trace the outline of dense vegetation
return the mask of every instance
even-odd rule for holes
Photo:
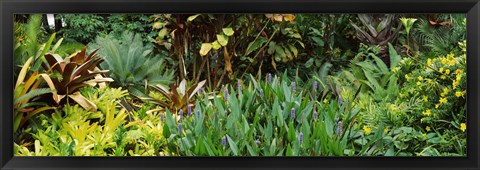
[[[466,156],[466,20],[464,15],[442,14],[404,15],[382,14],[335,15],[325,14],[114,14],[62,14],[55,16],[55,27],[49,26],[44,15],[15,15],[15,32],[14,147],[14,154],[20,156]]]

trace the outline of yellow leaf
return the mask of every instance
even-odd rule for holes
[[[288,22],[293,23],[294,19],[295,19],[295,15],[291,14],[284,14],[283,17],[284,15],[284,20],[286,21],[290,21]]]
[[[90,101],[78,92],[73,93],[75,94],[68,95],[70,98],[76,102],[86,110],[89,111],[95,111],[97,110],[97,106],[92,102]]]
[[[22,83],[23,83],[24,80],[26,76],[28,70],[32,61],[33,57],[30,57],[23,66],[23,67],[20,72],[18,77],[17,80],[15,87],[16,88]]]
[[[200,55],[202,56],[206,56],[208,53],[212,48],[212,44],[210,43],[202,43],[200,51]]]

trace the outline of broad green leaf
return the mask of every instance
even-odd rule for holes
[[[160,30],[158,34],[158,38],[161,39],[165,39],[163,38],[170,33],[168,31],[170,30],[168,28],[164,28]]]
[[[395,67],[399,64],[401,60],[401,56],[399,55],[398,54],[395,49],[392,45],[393,44],[388,43],[389,49],[390,61],[390,65],[391,67],[389,68],[393,68]]]
[[[218,41],[220,45],[225,46],[228,44],[228,37],[225,35],[221,34],[217,34],[216,37],[217,37],[217,41]]]
[[[312,39],[315,43],[317,46],[323,47],[324,45],[324,41],[319,37],[312,37]]]
[[[236,156],[238,155],[238,149],[236,143],[231,139],[229,135],[226,135],[230,148],[232,151],[235,157]]]
[[[293,53],[296,58],[298,55],[298,49],[294,46],[290,44],[288,44],[289,47],[291,52]]]
[[[245,56],[249,55],[249,54],[263,46],[267,41],[266,38],[263,37],[259,37],[258,39],[252,42],[248,45],[247,50],[245,54]]]
[[[389,73],[388,67],[379,57],[373,56],[373,57],[375,61],[375,62],[382,73],[385,74]]]
[[[212,43],[212,48],[215,50],[217,50],[221,48],[221,46],[217,40]]]
[[[232,36],[234,33],[233,29],[231,28],[223,28],[222,30],[224,34],[228,36]]]

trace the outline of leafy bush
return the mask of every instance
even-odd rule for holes
[[[104,69],[111,70],[108,74],[115,80],[114,84],[118,86],[129,87],[129,86],[149,84],[161,84],[167,87],[173,78],[173,71],[170,71],[164,64],[164,56],[161,56],[152,54],[152,50],[143,45],[142,38],[139,34],[135,34],[128,32],[124,32],[119,40],[118,40],[111,36],[97,37],[95,41],[88,46],[99,49],[99,53],[105,60],[105,62],[99,65]]]

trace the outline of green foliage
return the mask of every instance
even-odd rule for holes
[[[43,57],[46,53],[50,52],[54,53],[56,49],[62,42],[61,38],[56,44],[53,44],[56,34],[52,34],[44,43],[43,36],[44,33],[41,28],[41,23],[42,15],[31,15],[26,24],[23,24],[15,22],[15,35],[14,44],[15,42],[14,51],[14,63],[16,66],[14,72],[16,77],[17,76],[23,64],[31,57],[33,57],[33,62],[32,66],[31,71],[41,71],[40,63],[45,60]]]
[[[360,84],[365,85],[364,92],[370,92],[373,98],[378,101],[385,99],[395,99],[399,89],[397,81],[399,80],[395,72],[399,68],[396,68],[401,58],[396,52],[392,45],[389,43],[390,57],[390,61],[391,67],[395,69],[395,70],[391,72],[386,64],[378,57],[374,53],[368,52],[367,58],[363,58],[364,61],[352,61],[351,71],[345,70],[343,72],[343,76],[347,79],[353,84],[360,86]]]
[[[66,40],[70,42],[79,42],[83,44],[86,44],[91,41],[97,36],[103,34],[108,34],[107,28],[108,24],[105,20],[103,16],[99,15],[85,14],[59,14],[54,16],[58,19],[63,21],[65,25],[61,31],[58,33],[62,35]]]
[[[56,34],[43,38],[39,16],[33,15],[26,25],[17,20],[15,26],[15,60],[18,67],[14,92],[14,154],[18,156],[466,156],[466,48],[464,15],[386,15],[380,14],[354,15],[304,14],[167,14],[149,15],[139,14],[89,15],[79,20],[78,15],[57,15],[63,19],[70,17],[67,26],[61,30],[67,42],[62,44],[62,37],[54,43]],[[96,51],[82,51],[69,55],[88,43],[90,48],[99,49],[100,56],[96,57]],[[177,67],[175,76],[171,66]]]
[[[449,25],[441,26],[433,26],[429,23],[429,19],[422,18],[419,21],[416,28],[412,31],[415,31],[415,37],[419,43],[420,49],[418,50],[424,50],[428,49],[433,51],[441,55],[446,55],[448,54],[457,47],[457,43],[462,41],[466,39],[466,18],[464,14],[450,14],[437,17],[437,22],[444,22],[449,23]]]
[[[124,32],[119,40],[112,36],[97,37],[95,41],[88,46],[99,49],[99,53],[105,60],[105,62],[99,65],[104,69],[110,70],[109,74],[114,80],[116,85],[125,87],[137,85],[152,84],[160,84],[165,86],[172,82],[173,76],[173,72],[168,69],[165,65],[163,56],[155,55],[151,52],[153,51],[144,45],[139,34],[135,34],[130,32]]]

